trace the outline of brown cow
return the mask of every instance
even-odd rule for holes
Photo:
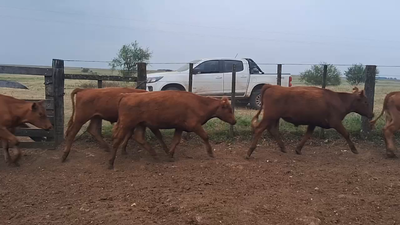
[[[218,99],[214,98],[201,96],[188,92],[176,91],[168,90],[168,91],[131,94],[123,94],[118,107],[119,119],[113,130],[113,152],[112,157],[109,161],[109,169],[113,168],[117,150],[120,144],[129,140],[135,128],[134,137],[137,142],[146,148],[155,159],[157,159],[156,152],[145,142],[143,128],[144,126],[162,129],[175,129],[173,140],[169,153],[170,158],[172,159],[177,145],[179,144],[181,137],[183,131],[190,132],[194,132],[201,137],[205,144],[207,152],[210,157],[214,157],[209,141],[208,135],[202,125],[212,118],[216,117],[228,123],[234,125],[236,122],[231,106],[227,98]]]
[[[11,158],[9,152],[9,147],[17,147],[19,142],[13,133],[14,133],[16,127],[20,126],[26,123],[30,123],[39,128],[47,130],[51,129],[52,125],[46,114],[46,111],[43,105],[43,101],[35,102],[29,102],[4,95],[0,95],[0,140],[2,141],[2,145],[4,153],[5,161],[10,164],[18,165],[17,161],[20,157],[20,152],[18,148],[17,149],[17,153],[14,159]]]
[[[261,107],[250,123],[254,134],[251,146],[248,151],[246,158],[249,158],[256,147],[258,141],[263,131],[267,129],[277,142],[282,152],[286,152],[284,145],[280,137],[279,130],[279,122],[280,118],[296,126],[303,125],[308,125],[306,133],[299,145],[296,148],[296,153],[300,154],[305,142],[311,137],[316,125],[325,129],[333,128],[345,138],[352,152],[358,154],[357,150],[350,139],[349,134],[342,124],[344,117],[351,112],[355,112],[370,119],[373,119],[373,113],[370,109],[364,91],[359,91],[355,87],[353,93],[337,92],[316,87],[283,87],[276,85],[267,84],[263,86],[261,93],[262,99]],[[264,114],[262,120],[258,123],[258,117],[262,109],[264,109]]]
[[[400,129],[400,91],[395,92],[391,92],[385,96],[382,111],[378,117],[374,120],[369,123],[374,126],[377,120],[382,116],[385,111],[386,115],[386,123],[383,129],[384,138],[386,146],[386,151],[387,157],[391,158],[395,158],[397,157],[394,152],[396,149],[395,144],[393,138],[396,131]]]
[[[118,111],[119,93],[135,93],[148,92],[144,90],[132,88],[110,87],[109,88],[95,89],[84,89],[76,88],[71,93],[71,98],[73,110],[66,132],[66,146],[62,158],[62,162],[64,162],[68,156],[75,137],[83,125],[90,120],[87,130],[101,145],[107,153],[109,151],[109,147],[103,138],[101,133],[99,132],[102,119],[110,122],[111,123],[115,123],[118,119]],[[165,151],[167,152],[168,148],[162,139],[160,131],[156,129],[150,129],[155,135],[162,145]],[[124,145],[122,153],[126,155],[126,145]],[[76,94],[76,105],[74,98]]]

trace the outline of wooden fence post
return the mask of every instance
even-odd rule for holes
[[[188,88],[188,92],[192,92],[193,90],[193,63],[189,63],[189,79]],[[187,140],[186,141],[190,139],[190,133],[185,132],[183,135],[183,139]]]
[[[53,59],[52,64],[52,68],[53,72],[52,76],[53,80],[53,88],[54,110],[54,120],[55,120],[53,128],[55,133],[54,137],[55,145],[57,146],[63,141],[64,137],[64,82],[65,78],[64,71],[64,61],[57,59]]]
[[[277,85],[281,86],[282,72],[282,64],[277,64]]]
[[[102,80],[97,80],[97,84],[98,88],[102,88],[103,87],[103,83]],[[102,121],[101,119],[99,124],[98,131],[100,135],[102,132]]]
[[[232,78],[231,95],[231,103],[233,114],[235,110],[235,102],[236,82],[236,66],[237,65],[233,64],[232,69]],[[230,133],[233,138],[234,135],[234,125],[230,125]]]
[[[327,76],[328,65],[324,65],[323,69],[322,84],[322,88],[324,89],[326,88],[326,84]],[[322,128],[320,128],[320,138],[325,138],[325,136],[324,129]]]
[[[193,63],[189,63],[189,78],[188,91],[191,92],[192,92],[193,84]]]
[[[374,106],[375,85],[376,81],[376,65],[367,65],[366,68],[366,79],[364,87],[364,91],[366,96],[367,97],[370,110],[373,110]],[[362,126],[361,134],[363,138],[367,138],[371,130],[371,128],[369,124],[369,120],[365,117],[362,117],[361,122],[362,120]]]
[[[147,72],[146,65],[147,67],[146,63],[137,63],[137,84],[136,88],[146,90]]]
[[[45,99],[47,100],[51,100],[52,104],[52,107],[50,107],[54,110],[46,110],[47,116],[49,116],[53,117],[53,129],[50,131],[53,133],[53,137],[47,137],[47,141],[51,142],[54,141],[54,137],[56,136],[55,125],[56,127],[56,122],[54,112],[55,108],[54,87],[54,83],[53,68],[52,70],[52,74],[49,76],[44,76],[45,92]],[[53,147],[55,150],[57,146],[55,143]]]

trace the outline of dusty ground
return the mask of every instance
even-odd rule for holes
[[[162,150],[156,146],[162,162],[153,162],[148,153],[132,146],[128,156],[118,157],[116,161],[115,170],[108,170],[106,165],[109,155],[98,148],[96,143],[81,141],[76,142],[66,164],[61,164],[59,158],[62,151],[25,150],[19,168],[8,168],[1,157],[0,164],[0,224],[197,224],[400,224],[400,161],[386,159],[383,154],[383,148],[370,143],[356,143],[361,154],[353,155],[343,141],[305,147],[302,156],[295,155],[292,146],[287,154],[280,153],[275,144],[261,143],[249,161],[243,157],[249,143],[238,143],[230,145],[226,143],[214,144],[216,159],[209,159],[202,144],[195,140],[184,142],[178,147],[175,162],[167,162]]]

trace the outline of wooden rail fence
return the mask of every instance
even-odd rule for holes
[[[45,93],[45,107],[49,118],[54,128],[50,131],[45,131],[31,125],[26,125],[25,127],[17,129],[16,136],[27,136],[36,142],[22,142],[20,147],[27,148],[43,148],[54,149],[64,140],[64,85],[65,79],[86,80],[97,80],[98,89],[103,87],[103,81],[114,81],[137,82],[137,88],[142,89],[146,89],[147,74],[146,63],[138,63],[137,68],[137,77],[127,77],[107,75],[70,74],[64,74],[64,61],[59,59],[53,59],[52,64],[52,68],[16,66],[0,66],[0,74],[23,75],[39,75],[44,77]],[[364,90],[371,107],[373,108],[375,89],[376,65],[366,65],[366,80]],[[234,110],[235,108],[235,97],[236,75],[235,68],[233,65],[232,78],[232,86],[231,103]],[[188,91],[192,92],[193,86],[193,63],[189,63],[188,84]],[[367,118],[362,118],[362,135],[366,138],[370,130]],[[328,72],[328,66],[324,65],[322,80],[322,88],[326,88]],[[281,85],[282,68],[282,64],[277,64],[277,85]],[[230,134],[234,134],[233,126],[230,127]],[[42,99],[24,99],[30,101],[38,101]],[[323,131],[321,131],[321,137],[325,137]]]
[[[36,101],[45,100],[45,104],[46,112],[53,126],[53,130],[46,131],[29,124],[26,124],[16,130],[16,136],[22,136],[29,137],[35,142],[23,141],[19,144],[21,148],[36,148],[55,149],[64,139],[64,95],[65,79],[84,80],[98,80],[98,88],[102,88],[102,81],[120,81],[144,83],[144,87],[145,89],[146,71],[141,70],[140,79],[136,79],[136,77],[126,77],[107,75],[70,74],[64,74],[64,61],[59,59],[53,59],[51,68],[18,66],[6,66],[0,65],[0,74],[15,75],[27,75],[44,76],[45,94],[45,99],[23,99],[29,101]]]

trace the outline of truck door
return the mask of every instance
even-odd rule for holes
[[[193,93],[201,95],[205,95],[222,96],[223,94],[223,73],[221,69],[221,64],[220,60],[209,60],[201,63],[194,68],[193,81]]]
[[[236,69],[236,96],[244,96],[246,91],[248,82],[249,74],[248,72],[244,70],[244,66],[242,61],[240,60],[224,60],[222,65],[224,74],[224,80],[223,84],[224,88],[224,95],[231,95],[232,85],[232,68],[235,63]]]

